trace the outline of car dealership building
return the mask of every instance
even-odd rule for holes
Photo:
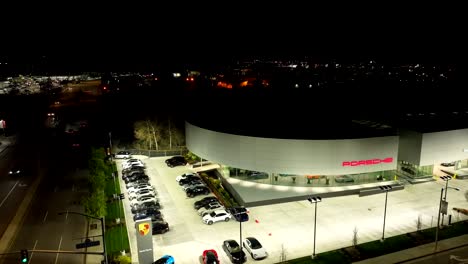
[[[319,139],[301,139],[262,137],[227,133],[223,127],[222,132],[200,126],[186,121],[186,142],[188,150],[203,158],[218,163],[223,167],[219,170],[226,187],[230,189],[248,206],[301,199],[305,196],[319,193],[323,196],[357,194],[363,190],[386,184],[397,185],[432,180],[436,169],[440,169],[447,174],[461,178],[468,174],[468,129],[462,129],[434,132],[420,132],[408,130],[396,130],[383,125],[354,120],[353,122],[378,132],[375,137],[370,133],[362,133],[362,138],[355,132],[352,137],[325,139],[321,134]],[[440,163],[453,163],[453,167],[441,167]],[[347,127],[343,122],[338,126]],[[348,126],[346,131],[350,131]]]

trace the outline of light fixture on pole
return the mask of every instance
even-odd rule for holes
[[[106,248],[105,235],[105,228],[104,223],[105,225],[104,217],[100,217],[100,218],[85,214],[77,212],[69,211],[65,212],[58,212],[58,215],[69,214],[75,214],[83,216],[94,219],[100,220],[101,224],[102,233],[103,251],[104,260],[104,264],[108,264],[107,252]]]
[[[385,238],[385,231],[386,215],[387,207],[388,191],[390,191],[392,188],[392,186],[388,185],[382,185],[384,186],[379,186],[380,189],[386,193],[385,198],[384,216],[383,223],[383,230],[382,235],[381,242],[384,242]]]
[[[314,225],[314,230],[313,253],[311,257],[313,260],[316,256],[315,252],[316,244],[316,233],[317,209],[317,203],[321,202],[322,200],[322,198],[317,196],[313,197],[308,197],[307,200],[311,203],[315,204],[315,208]]]

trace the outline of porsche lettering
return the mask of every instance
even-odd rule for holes
[[[393,162],[393,158],[389,157],[382,159],[377,158],[364,160],[347,161],[343,161],[342,164],[343,167],[350,166],[361,166],[374,165],[384,163],[391,163]]]

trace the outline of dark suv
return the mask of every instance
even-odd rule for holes
[[[203,186],[195,186],[186,190],[186,193],[187,197],[194,197],[198,195],[205,194],[205,195],[210,193],[210,191],[207,187]]]
[[[167,165],[168,166],[172,168],[173,167],[186,165],[187,163],[187,162],[184,157],[180,156],[175,156],[171,158],[170,158],[165,161]]]

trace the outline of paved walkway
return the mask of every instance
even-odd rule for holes
[[[403,263],[418,259],[421,257],[428,256],[434,253],[435,243],[431,243],[416,247],[393,253],[366,260],[355,262],[357,264],[370,264],[393,263]],[[468,246],[468,235],[464,235],[462,236],[456,237],[439,241],[437,249],[437,252],[445,251],[450,249],[459,247],[464,246]]]

